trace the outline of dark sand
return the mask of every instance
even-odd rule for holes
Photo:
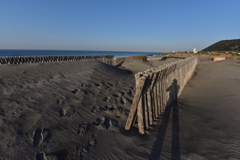
[[[35,159],[39,160],[92,159],[104,160],[109,159],[136,159],[140,160],[151,159],[197,159],[240,159],[240,133],[239,102],[240,90],[239,84],[240,78],[240,66],[239,61],[229,60],[218,62],[212,62],[207,59],[201,59],[194,76],[187,84],[177,102],[167,109],[165,115],[160,117],[153,127],[144,135],[140,135],[137,129],[133,128],[129,131],[125,131],[124,127],[134,94],[135,86],[134,73],[166,63],[175,59],[168,59],[164,61],[153,61],[151,65],[138,61],[126,61],[119,65],[123,69],[97,62],[58,62],[38,64],[0,65],[0,159],[5,160]]]
[[[199,63],[196,69],[195,75],[187,84],[178,100],[179,111],[178,109],[179,124],[180,132],[179,131],[180,139],[179,143],[181,156],[189,157],[197,159],[197,155],[201,155],[207,159],[240,159],[240,85],[240,60],[223,60],[225,61],[213,62],[204,61]]]
[[[134,80],[132,72],[124,70],[98,62],[92,62],[61,62],[34,64],[10,65],[4,65],[0,66],[0,82],[1,88],[0,95],[0,125],[1,129],[0,136],[0,159],[10,159],[14,160],[19,159],[40,159],[42,153],[44,153],[48,159],[78,159],[89,152],[89,159],[95,156],[104,158],[100,155],[108,154],[108,148],[113,148],[115,136],[123,139],[122,135],[119,131],[119,127],[123,127],[131,104],[131,100],[133,96]]]

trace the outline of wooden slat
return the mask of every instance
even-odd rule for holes
[[[140,99],[142,95],[141,92],[142,94],[142,90],[144,86],[144,84],[146,79],[143,77],[140,78],[140,74],[136,74],[138,75],[135,75],[136,83],[136,90],[132,105],[130,111],[125,127],[126,130],[129,130],[130,129],[133,122],[134,117],[136,110],[137,112],[137,107]]]

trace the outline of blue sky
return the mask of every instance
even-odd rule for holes
[[[192,50],[194,48],[200,50],[220,40],[240,38],[240,0],[137,0],[0,0],[0,49],[46,49],[69,50],[99,50],[122,51],[147,51],[151,52],[180,51]]]

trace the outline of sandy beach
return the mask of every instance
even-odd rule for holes
[[[135,90],[134,74],[141,71],[174,61],[180,60],[175,58],[169,58],[164,61],[152,60],[147,63],[133,59],[128,59],[116,66],[111,66],[100,62],[92,61],[70,62],[57,62],[26,64],[2,65],[0,67],[0,142],[0,159],[5,160],[31,159],[58,160],[73,160],[84,159],[89,160],[124,159],[140,160],[153,159],[182,159],[186,160],[225,159],[234,160],[240,158],[240,132],[239,105],[240,89],[239,85],[240,75],[240,60],[228,60],[213,62],[206,58],[200,59],[193,76],[187,84],[177,101],[172,104],[147,132],[145,135],[140,135],[137,128],[133,128],[129,131],[125,131],[124,127],[131,105]]]
[[[240,159],[240,127],[240,121],[239,117],[240,111],[240,88],[239,84],[240,80],[240,60],[226,60],[217,62],[205,61],[200,62],[197,67],[194,76],[187,84],[178,100],[179,125],[180,145],[181,156],[187,157],[190,159],[200,159],[200,156],[209,159]]]

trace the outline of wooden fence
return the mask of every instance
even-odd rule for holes
[[[0,65],[3,64],[15,64],[32,63],[41,63],[46,62],[63,61],[100,61],[107,64],[112,65],[114,59],[114,55],[74,55],[70,56],[28,56],[10,57],[0,57]]]
[[[198,57],[196,56],[191,57],[164,65],[135,74],[136,85],[136,89],[135,94],[128,118],[125,127],[126,130],[130,130],[131,126],[135,126],[137,124],[140,134],[145,134],[145,130],[149,128],[157,118],[160,114],[164,113],[166,107],[170,105],[180,94],[182,92],[183,88],[186,83],[191,77],[197,64]]]

